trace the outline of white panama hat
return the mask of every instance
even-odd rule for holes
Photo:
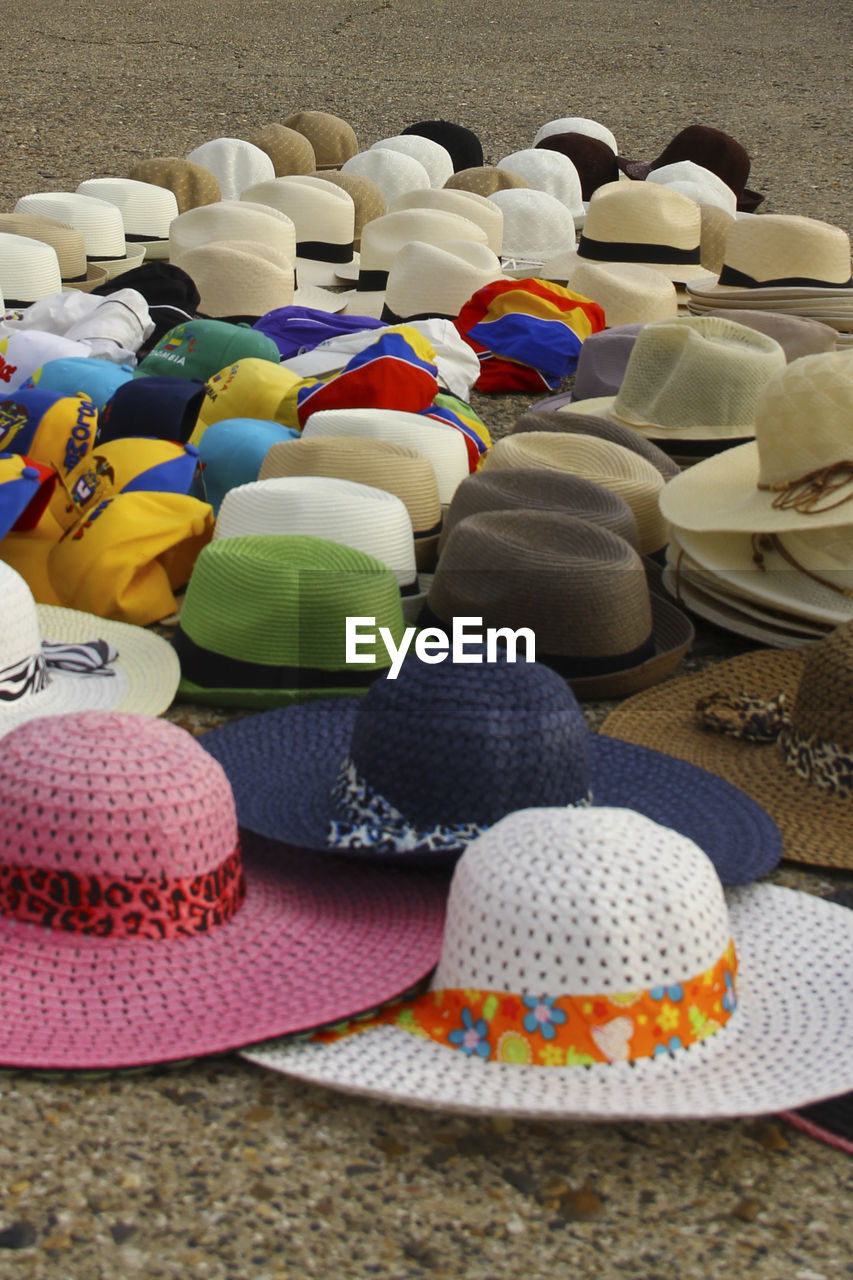
[[[710,205],[721,209],[734,219],[737,209],[737,198],[733,190],[714,172],[692,161],[680,161],[651,170],[647,177],[646,181],[669,187],[681,192],[701,205]]]
[[[29,585],[14,568],[0,560],[0,592],[4,601],[0,630],[0,736],[29,719],[79,710],[113,710],[159,715],[172,704],[181,671],[171,644],[144,628],[64,607],[35,604]],[[106,642],[99,653],[93,652],[92,641]],[[61,645],[64,652],[42,648],[46,645]],[[66,664],[64,669],[54,664],[58,658]],[[106,653],[106,646],[112,647],[115,657]]]
[[[674,319],[678,313],[678,301],[675,285],[659,272],[637,263],[601,263],[576,259],[572,269],[572,277],[570,281],[564,276],[561,265],[564,254],[543,264],[541,277],[567,284],[571,291],[598,303],[604,309],[606,328],[619,327],[628,324],[645,324],[664,319]]]
[[[515,276],[536,276],[545,261],[564,251],[573,249],[576,242],[576,230],[573,216],[563,202],[546,192],[527,187],[498,190],[488,197],[501,209],[504,217],[504,232],[502,254],[505,270]]]
[[[212,172],[219,183],[222,200],[236,200],[247,186],[275,178],[275,170],[273,162],[269,155],[259,147],[244,140],[228,137],[220,137],[203,143],[188,154],[187,159],[192,163],[198,164]]]
[[[16,202],[14,212],[37,214],[70,224],[82,232],[87,260],[106,269],[107,278],[111,279],[129,269],[141,265],[145,255],[145,245],[126,243],[122,215],[116,205],[96,197],[73,192],[51,192],[28,193]]]
[[[607,127],[592,119],[583,117],[563,117],[549,121],[542,125],[534,137],[533,142],[534,147],[546,137],[569,132],[579,133],[599,140],[606,143],[613,150],[614,154],[618,154],[618,148],[615,136]]]
[[[357,153],[340,166],[343,174],[351,173],[371,179],[380,190],[387,206],[402,192],[417,189],[428,189],[432,185],[427,171],[417,159],[398,150],[386,147],[379,147]]]
[[[78,193],[95,197],[116,205],[121,212],[126,241],[145,245],[145,260],[161,260],[168,257],[170,223],[179,213],[177,198],[171,189],[154,184],[126,178],[104,177],[82,181],[77,188]]]
[[[544,191],[561,201],[573,216],[576,228],[584,225],[585,211],[579,174],[572,160],[558,152],[544,149],[528,148],[508,154],[498,161],[498,166],[518,174],[524,178],[532,189]]]
[[[370,149],[385,148],[413,158],[423,166],[428,175],[431,187],[441,189],[454,172],[453,160],[446,148],[432,139],[416,134],[407,134],[387,137],[372,144]]]
[[[506,816],[468,846],[457,865],[450,891],[441,959],[427,994],[389,1007],[383,1020],[370,1018],[297,1041],[280,1041],[242,1051],[246,1059],[300,1079],[391,1102],[452,1111],[554,1119],[693,1119],[763,1114],[843,1092],[853,1087],[853,1024],[846,1015],[853,922],[844,909],[803,893],[759,883],[725,893],[709,859],[692,841],[630,809],[525,809]]]
[[[62,291],[62,281],[59,261],[55,249],[44,241],[17,234],[4,232],[0,227],[0,295],[4,300],[4,307],[26,306],[40,298],[54,295]]]
[[[456,318],[463,307],[477,290],[494,281],[504,279],[499,259],[488,246],[471,240],[456,240],[437,245],[415,240],[403,246],[392,263],[388,276],[382,318],[393,325],[427,317]]]
[[[240,200],[273,207],[288,216],[294,223],[296,242],[296,270],[300,285],[309,283],[322,286],[338,285],[339,281],[336,273],[341,267],[358,266],[358,255],[354,253],[355,203],[347,192],[324,179],[305,175],[281,176],[246,188]]]
[[[503,213],[497,205],[486,197],[473,192],[444,187],[440,189],[429,188],[402,193],[394,199],[387,212],[391,213],[414,208],[442,210],[470,220],[481,226],[486,233],[488,245],[492,252],[500,256],[503,238]]]

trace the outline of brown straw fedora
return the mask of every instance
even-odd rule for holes
[[[580,699],[624,697],[668,677],[692,643],[694,632],[688,618],[660,594],[650,592],[644,562],[628,542],[604,527],[562,512],[543,510],[493,510],[472,515],[458,523],[446,542],[420,620],[422,626],[448,627],[456,617],[480,618],[484,628],[531,629],[535,636],[535,658],[560,672]]]
[[[763,806],[780,826],[784,841],[783,857],[791,861],[853,870],[853,844],[850,839],[853,797],[853,622],[834,630],[826,639],[792,651],[760,650],[739,656],[631,699],[607,718],[601,731],[611,736],[666,751],[731,781]]]
[[[648,461],[667,479],[680,473],[681,468],[672,458],[656,445],[634,429],[610,419],[582,413],[567,413],[559,409],[536,409],[535,405],[518,416],[509,434],[533,432],[549,432],[586,435],[605,440],[630,450]]]

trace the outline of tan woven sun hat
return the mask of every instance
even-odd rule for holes
[[[466,190],[487,198],[497,191],[511,189],[526,189],[531,186],[521,175],[494,165],[484,165],[469,168],[455,172],[445,183],[447,189]]]
[[[77,192],[114,203],[121,211],[126,241],[144,245],[146,261],[168,258],[170,222],[179,214],[177,200],[173,192],[163,186],[127,178],[104,177],[85,180],[78,185]]]
[[[303,438],[313,438],[317,436],[354,436],[390,441],[415,448],[429,460],[435,472],[440,502],[444,505],[449,504],[458,485],[470,472],[468,451],[464,434],[448,423],[401,410],[353,408],[317,411],[311,414],[303,429]]]
[[[824,640],[791,651],[761,650],[726,660],[698,674],[673,681],[620,707],[605,721],[603,733],[666,751],[733,782],[765,808],[782,829],[784,859],[816,865],[853,870],[853,846],[849,837],[853,815],[853,622],[836,629]],[[699,717],[696,704],[709,700]]]
[[[272,161],[276,177],[294,174],[308,174],[314,171],[316,166],[316,159],[313,147],[310,141],[305,135],[294,129],[282,124],[273,122],[254,132],[247,138],[248,142],[266,152]]]
[[[0,294],[3,298],[5,307],[28,306],[38,299],[61,292],[62,282],[58,257],[52,246],[41,240],[0,231]]]
[[[595,397],[567,404],[563,411],[610,418],[627,425],[675,453],[692,451],[699,457],[716,442],[742,440],[754,435],[758,400],[770,379],[786,366],[785,355],[778,342],[757,330],[712,316],[683,316],[644,325],[638,334],[627,363],[623,380],[615,397]]]
[[[465,304],[477,290],[492,282],[503,279],[500,260],[487,245],[469,240],[452,240],[439,245],[416,241],[405,244],[392,262],[389,272],[381,318],[390,324],[394,324],[434,317],[455,319]]]
[[[484,628],[528,628],[535,636],[536,660],[557,669],[581,698],[623,697],[669,676],[693,641],[693,628],[686,616],[663,596],[650,593],[645,567],[637,550],[611,530],[563,511],[520,509],[481,511],[457,522],[445,542],[420,625],[449,626],[456,617],[479,617]]]
[[[107,281],[106,269],[87,262],[85,244],[82,233],[70,224],[43,215],[22,213],[0,213],[0,233],[17,235],[44,242],[54,249],[58,259],[63,289],[77,289],[88,292]]]
[[[615,154],[619,153],[616,139],[611,130],[604,125],[593,119],[584,117],[564,117],[551,120],[542,125],[535,134],[532,145],[535,146],[546,137],[566,133],[578,133],[595,138],[607,144]]]
[[[398,253],[412,241],[422,241],[429,244],[440,244],[447,241],[470,240],[486,245],[487,235],[480,226],[470,220],[440,209],[420,209],[414,208],[387,214],[368,223],[363,231],[355,294],[346,306],[349,313],[377,317],[381,314],[389,272]],[[347,278],[347,268],[342,268],[341,279]]]
[[[336,272],[342,268],[358,266],[358,257],[354,251],[355,205],[351,196],[342,189],[322,179],[305,174],[279,177],[245,188],[241,200],[272,207],[290,218],[294,223],[296,242],[296,270],[300,285],[307,283],[324,286],[338,284]]]
[[[234,239],[209,242],[187,250],[181,256],[180,266],[193,280],[199,292],[198,314],[207,318],[260,317],[270,311],[293,304],[294,292],[293,262],[280,251],[257,242]]]
[[[665,483],[662,474],[646,459],[609,441],[588,436],[546,432],[526,432],[507,436],[495,443],[482,464],[482,470],[539,467],[587,477],[625,499],[634,514],[639,536],[639,551],[644,555],[660,550],[668,541],[668,526],[659,509],[658,500]]]
[[[560,511],[608,528],[637,550],[639,538],[633,513],[624,499],[600,485],[583,477],[539,468],[479,471],[469,476],[458,487],[446,516],[439,542],[439,555],[452,529],[463,520],[482,511],[523,509]]]
[[[701,222],[700,263],[711,275],[718,276],[724,263],[727,238],[730,229],[736,218],[716,205],[700,205]]]
[[[690,582],[694,576],[703,589],[718,591],[766,609],[772,609],[826,630],[853,619],[853,526],[844,525],[819,529],[791,530],[772,535],[735,532],[701,532],[671,528],[668,560],[675,575]]]
[[[179,213],[183,213],[195,207],[218,202],[222,197],[219,181],[211,171],[182,157],[152,157],[137,162],[130,171],[129,178],[167,188],[175,195]]]
[[[446,148],[434,140],[418,134],[404,134],[386,137],[372,144],[370,149],[383,148],[391,149],[416,160],[422,165],[428,174],[431,188],[440,189],[453,174],[454,170],[452,158]]]
[[[661,499],[662,514],[678,528],[708,532],[736,530],[763,534],[853,524],[853,466],[851,462],[851,422],[853,418],[853,351],[839,351],[802,357],[783,367],[771,378],[759,396],[755,414],[755,439],[695,465],[671,481]]]
[[[83,236],[87,260],[105,269],[109,280],[126,271],[141,264],[145,254],[145,246],[126,243],[122,214],[115,205],[101,199],[76,192],[52,192],[29,193],[19,199],[15,206],[14,213],[34,213],[68,223],[78,229]]]
[[[649,267],[634,263],[601,263],[578,260],[573,268],[571,280],[563,279],[561,267],[565,260],[565,254],[544,263],[540,273],[541,277],[567,284],[571,291],[598,303],[604,309],[606,326],[610,328],[633,323],[647,324],[659,320],[674,319],[678,312],[678,300],[674,284],[661,273]]]
[[[273,178],[275,174],[273,162],[267,153],[260,148],[244,140],[231,137],[219,137],[210,140],[193,149],[186,158],[208,169],[215,175],[220,187],[222,199],[227,201],[239,199],[242,192],[247,186]]]
[[[698,278],[709,278],[709,272],[701,264],[701,212],[696,202],[679,192],[663,186],[641,182],[612,182],[597,188],[589,203],[583,231],[576,250],[559,258],[559,269],[570,280],[578,260],[602,262],[633,262],[652,267],[672,281],[681,284]]]
[[[314,150],[317,169],[337,169],[358,152],[358,141],[352,126],[341,117],[320,110],[300,110],[286,117],[282,123],[302,134],[309,140]]]
[[[562,409],[538,409],[534,406],[518,416],[509,433],[550,432],[586,435],[611,442],[638,454],[650,462],[666,480],[680,473],[681,468],[668,454],[636,431],[611,419],[580,413],[567,413]]]
[[[402,193],[394,199],[387,212],[394,212],[415,208],[443,210],[472,221],[481,226],[486,233],[488,246],[494,254],[500,256],[503,238],[503,215],[501,209],[492,201],[473,192],[445,188],[418,190]]]
[[[310,176],[322,179],[344,191],[353,199],[355,209],[354,248],[359,251],[363,227],[375,218],[383,216],[388,210],[382,191],[376,183],[366,176],[352,173],[344,173],[338,170],[315,170]]]
[[[713,299],[744,295],[754,300],[759,289],[762,299],[770,300],[818,295],[829,299],[841,297],[853,289],[850,240],[846,231],[835,225],[799,215],[766,214],[759,217],[737,218],[727,232],[724,263],[718,281],[693,284],[687,291],[699,299]]]
[[[442,521],[442,511],[434,467],[424,454],[410,446],[390,441],[361,437],[319,435],[273,444],[265,457],[258,478],[262,480],[278,477],[307,476],[335,477],[386,490],[400,499],[407,509],[413,530],[416,561],[419,571],[430,571],[434,566]]]

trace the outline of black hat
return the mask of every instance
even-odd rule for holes
[[[439,120],[423,121],[407,126],[401,133],[409,135],[413,134],[428,138],[444,147],[451,156],[455,173],[467,168],[481,166],[484,162],[482,145],[478,136],[472,131],[465,127],[455,123]]]

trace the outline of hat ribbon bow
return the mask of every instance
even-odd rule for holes
[[[110,665],[118,656],[118,651],[104,640],[97,639],[89,642],[73,644],[44,641],[40,652],[28,656],[0,669],[0,703],[10,703],[41,692],[50,684],[50,669],[102,676],[115,676],[115,670]]]
[[[820,737],[816,734],[806,735],[794,725],[785,708],[784,693],[765,699],[742,691],[737,694],[715,692],[697,701],[695,708],[696,720],[704,728],[757,744],[776,743],[782,752],[785,763],[804,781],[842,797],[853,796],[853,749]]]

